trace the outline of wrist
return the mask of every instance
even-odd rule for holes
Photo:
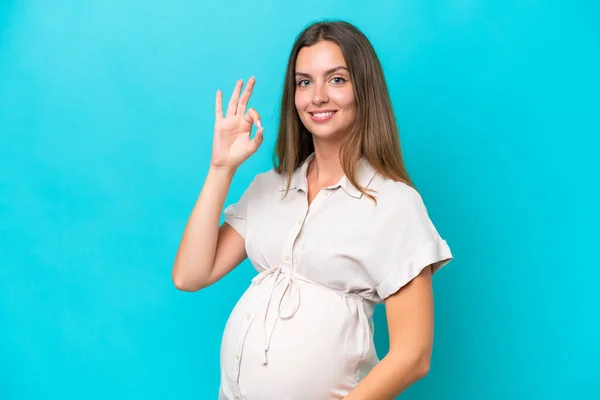
[[[224,175],[232,178],[238,168],[233,167],[223,166],[217,166],[211,163],[209,167],[209,172],[211,172],[218,175]]]

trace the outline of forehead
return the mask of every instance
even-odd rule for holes
[[[313,45],[304,47],[299,51],[296,63],[296,71],[300,72],[319,71],[324,71],[333,67],[342,66],[347,67],[343,54],[339,45],[330,41],[321,41]]]

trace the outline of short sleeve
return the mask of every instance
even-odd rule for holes
[[[232,227],[246,240],[246,234],[249,209],[252,203],[252,198],[255,196],[258,177],[255,177],[254,179],[246,189],[237,202],[230,205],[224,209],[225,222]]]
[[[369,272],[376,285],[376,291],[382,300],[392,295],[418,275],[427,265],[432,265],[432,273],[436,272],[443,266],[450,262],[453,257],[446,241],[442,239],[430,218],[421,196],[416,190],[410,188],[410,190],[404,191],[403,195],[390,210],[384,211],[385,221],[380,222],[378,235],[380,239],[375,246],[375,262],[371,263]]]

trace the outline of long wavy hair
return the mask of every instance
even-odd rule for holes
[[[300,120],[295,104],[295,67],[299,52],[303,47],[310,46],[324,40],[330,41],[339,45],[348,67],[357,109],[357,117],[340,150],[340,162],[347,179],[362,193],[376,202],[376,198],[359,185],[356,178],[358,162],[363,155],[380,174],[393,180],[403,182],[414,188],[405,167],[400,143],[399,132],[381,64],[372,45],[364,34],[352,24],[344,21],[320,21],[307,26],[297,37],[291,51],[287,66],[281,103],[279,128],[273,155],[274,170],[278,173],[287,175],[287,185],[285,195],[289,192],[293,173],[307,158],[314,150],[313,137]]]

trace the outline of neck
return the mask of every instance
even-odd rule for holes
[[[324,144],[319,146],[315,142],[315,157],[309,166],[308,175],[312,177],[314,182],[315,182],[322,187],[334,185],[344,176],[344,172],[341,166],[339,155],[340,146]]]

